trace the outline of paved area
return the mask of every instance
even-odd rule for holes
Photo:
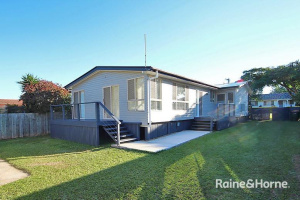
[[[156,153],[160,151],[169,149],[189,141],[207,134],[211,132],[207,131],[200,131],[186,130],[179,132],[175,133],[161,137],[147,141],[139,141],[124,143],[120,145],[120,147],[114,144],[113,147],[131,149]]]
[[[28,174],[22,171],[15,168],[9,164],[5,161],[0,159],[0,186],[5,184],[13,182],[20,179],[24,178],[28,176]]]

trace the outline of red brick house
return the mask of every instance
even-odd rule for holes
[[[0,99],[0,110],[3,110],[7,107],[5,106],[9,104],[11,105],[15,105],[22,106],[23,102],[17,99]]]

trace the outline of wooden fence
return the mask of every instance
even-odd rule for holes
[[[49,134],[50,132],[49,124],[50,118],[49,114],[26,113],[13,113],[11,114],[0,114],[0,140],[3,139],[7,139],[23,137],[29,137]]]

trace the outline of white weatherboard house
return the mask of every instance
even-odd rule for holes
[[[51,136],[99,146],[101,132],[107,132],[115,141],[122,142],[143,139],[147,140],[175,132],[188,129],[203,130],[212,130],[212,123],[197,123],[197,121],[205,121],[208,119],[217,120],[226,117],[240,118],[248,115],[248,94],[251,90],[246,82],[232,83],[220,85],[213,85],[188,78],[148,66],[146,67],[141,66],[123,67],[99,66],[94,68],[65,86],[68,89],[72,92],[72,103],[73,103],[71,120],[60,119],[58,120],[51,120]]]
[[[292,99],[291,95],[288,93],[274,93],[272,94],[262,94],[259,96],[259,100],[251,100],[251,104],[252,108],[267,107],[277,107],[281,108],[286,107],[295,107],[296,105],[296,104]]]

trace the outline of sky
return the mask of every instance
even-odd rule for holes
[[[300,58],[300,1],[255,0],[251,1],[193,0],[109,0],[105,1],[83,0],[25,0],[0,0],[0,98],[15,99],[21,95],[21,88],[16,82],[20,80],[22,75],[31,73],[43,79],[55,82],[64,86],[95,66],[144,66],[144,34],[147,34],[147,65],[212,84],[224,83],[226,77],[233,81],[239,80],[244,70],[253,68],[275,66],[287,64]]]

